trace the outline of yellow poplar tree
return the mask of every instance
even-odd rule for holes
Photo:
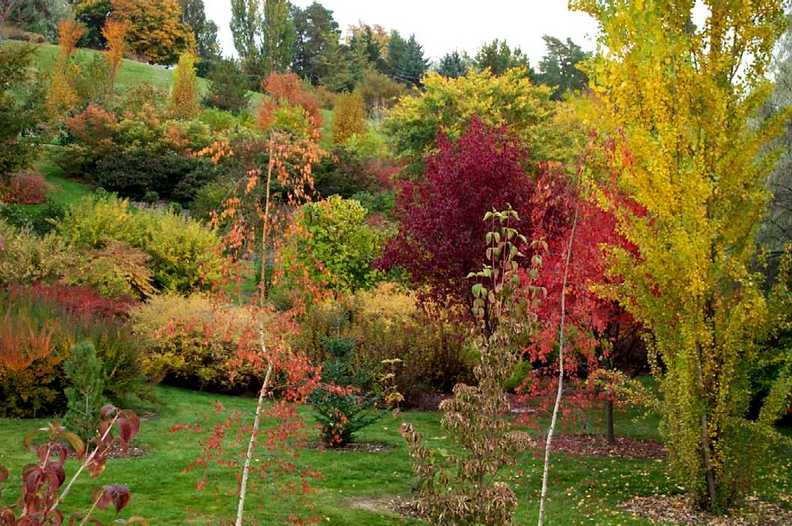
[[[788,404],[789,377],[782,378],[768,396],[758,418],[747,419],[751,395],[749,374],[759,351],[756,341],[773,316],[761,289],[761,276],[751,268],[756,255],[755,235],[769,199],[764,184],[778,157],[768,145],[780,132],[787,114],[766,122],[753,118],[772,90],[765,75],[775,42],[786,26],[781,0],[703,0],[707,19],[698,28],[694,23],[694,0],[572,0],[572,7],[589,13],[600,22],[600,53],[587,67],[593,93],[588,116],[591,126],[611,132],[604,143],[619,187],[637,206],[617,208],[620,231],[636,246],[634,252],[611,246],[612,272],[624,281],[610,293],[652,332],[648,342],[661,391],[662,430],[670,453],[670,469],[701,507],[717,511],[738,503],[755,481],[761,459],[768,459],[774,423]]]
[[[171,92],[170,99],[170,109],[173,114],[181,118],[190,118],[195,116],[200,111],[199,98],[199,91],[195,66],[195,54],[188,52],[181,55],[177,66],[174,73],[174,81]]]

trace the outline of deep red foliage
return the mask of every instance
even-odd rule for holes
[[[9,182],[3,192],[3,200],[8,203],[28,205],[44,203],[49,187],[43,176],[30,173],[23,173],[13,177]]]
[[[449,298],[469,304],[471,283],[465,276],[483,267],[485,250],[485,235],[489,227],[483,220],[485,213],[495,208],[501,210],[509,204],[519,213],[521,221],[515,227],[531,240],[530,205],[534,186],[531,177],[525,173],[523,166],[528,157],[524,148],[504,130],[491,128],[475,117],[465,132],[455,144],[442,134],[438,137],[438,152],[427,160],[424,176],[419,181],[402,183],[395,212],[401,224],[398,234],[388,245],[380,264],[382,268],[401,267],[407,270],[415,282],[429,285],[433,297],[442,300]]]
[[[124,317],[134,303],[131,299],[123,300],[116,300],[105,298],[92,288],[83,286],[72,286],[60,284],[50,284],[38,283],[27,287],[15,286],[11,287],[11,298],[25,298],[39,302],[43,302],[59,309],[72,316],[83,319],[95,319],[110,320]]]

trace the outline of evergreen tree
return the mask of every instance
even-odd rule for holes
[[[213,63],[209,73],[210,87],[205,101],[206,105],[238,114],[248,108],[250,95],[247,89],[247,78],[243,72],[239,63],[233,60],[223,59]]]
[[[297,74],[315,85],[319,83],[322,78],[330,74],[334,68],[333,60],[334,46],[338,47],[340,34],[339,26],[333,17],[333,13],[316,1],[304,9],[294,8],[293,17],[297,36],[294,63],[294,69]]]
[[[585,73],[578,69],[577,65],[591,56],[568,38],[565,43],[556,38],[545,35],[543,38],[547,47],[547,53],[540,62],[539,69],[540,73],[537,77],[537,81],[554,88],[553,98],[557,100],[567,93],[584,89],[588,83],[588,79]]]
[[[387,64],[383,52],[383,39],[382,28],[378,27],[373,28],[365,23],[359,26],[352,28],[352,35],[349,41],[349,46],[356,50],[364,56],[367,62],[369,67],[383,74],[387,72]]]
[[[103,394],[105,385],[102,359],[98,358],[93,343],[86,342],[74,346],[69,357],[64,364],[64,370],[69,386],[64,390],[67,400],[67,410],[64,420],[65,427],[85,440],[93,437],[99,429],[99,416],[104,400]]]
[[[437,68],[437,72],[442,76],[449,78],[458,78],[466,75],[468,70],[468,65],[469,59],[465,56],[456,51],[446,54],[440,61]]]
[[[80,42],[80,47],[89,47],[95,49],[101,49],[105,47],[106,43],[102,30],[108,17],[112,10],[112,5],[111,0],[79,0],[74,3],[72,8],[74,13],[75,19],[79,22],[86,28],[86,32]]]
[[[405,40],[396,30],[391,33],[388,49],[387,67],[388,65],[388,74],[395,80],[411,86],[417,86],[421,84],[421,80],[429,68],[429,62],[424,56],[423,48],[417,41],[414,35],[411,35],[409,39]]]
[[[203,0],[180,0],[182,8],[182,21],[191,28],[195,38],[197,55],[200,60],[197,65],[198,75],[203,77],[208,73],[212,62],[220,59],[220,46],[218,40],[218,28],[215,22],[206,19],[205,9]]]
[[[519,47],[512,49],[505,40],[496,39],[481,47],[474,60],[476,66],[479,71],[483,71],[488,68],[494,75],[498,76],[503,74],[509,69],[521,67],[526,69],[530,78],[534,78],[534,73],[530,65],[528,58]]]

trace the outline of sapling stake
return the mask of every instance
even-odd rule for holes
[[[550,426],[547,434],[545,446],[542,485],[539,510],[538,525],[542,526],[544,522],[545,507],[549,474],[549,464],[551,447],[563,394],[564,366],[564,329],[566,309],[565,302],[568,273],[572,252],[573,243],[577,224],[579,208],[576,206],[566,252],[564,272],[561,291],[559,335],[559,367],[558,386]]]

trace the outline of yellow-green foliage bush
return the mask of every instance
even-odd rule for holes
[[[143,350],[142,362],[145,373],[151,381],[159,382],[165,379],[185,386],[222,391],[240,391],[251,385],[252,377],[249,371],[237,361],[241,342],[256,338],[248,332],[255,326],[248,311],[238,307],[214,303],[207,296],[197,295],[186,297],[171,295],[160,295],[133,309],[130,315],[133,331]]]
[[[332,131],[333,139],[336,144],[344,144],[351,136],[363,134],[366,130],[365,107],[363,99],[357,92],[342,94],[337,96]]]
[[[170,100],[170,109],[172,113],[178,117],[185,118],[190,118],[196,116],[200,110],[197,76],[195,68],[195,56],[190,52],[186,52],[180,56],[178,64],[174,73],[174,82],[171,93]]]
[[[27,231],[15,228],[0,220],[0,284],[27,284],[43,281],[50,281],[58,279],[66,269],[72,267],[78,260],[78,256],[61,238],[54,234],[49,234],[39,237]]]
[[[488,126],[497,128],[505,127],[524,142],[534,161],[549,160],[568,161],[578,153],[575,141],[578,137],[568,123],[561,123],[562,106],[550,99],[552,90],[545,86],[536,86],[526,77],[524,69],[514,68],[499,76],[494,76],[489,71],[468,73],[465,77],[447,78],[432,72],[424,78],[424,90],[413,96],[404,96],[391,111],[385,122],[385,128],[397,154],[416,164],[434,150],[438,132],[444,132],[455,140],[467,129],[472,119],[477,117]]]
[[[220,241],[216,233],[199,222],[169,211],[131,210],[127,201],[110,196],[86,198],[70,209],[59,226],[59,232],[67,242],[76,247],[102,248],[112,241],[119,241],[140,249],[150,256],[150,265],[156,285],[163,290],[182,293],[208,288],[220,278],[224,260],[219,250]]]
[[[351,291],[372,286],[381,279],[382,273],[373,267],[374,260],[380,255],[385,238],[384,234],[366,223],[367,212],[358,201],[345,199],[336,195],[322,201],[304,205],[296,214],[288,230],[285,243],[279,252],[280,275],[277,284],[285,287],[296,288],[300,286],[299,277],[303,276],[315,286],[340,291]]]
[[[421,305],[413,292],[407,291],[392,283],[383,283],[373,290],[361,291],[353,295],[325,301],[311,307],[305,317],[298,343],[316,362],[325,359],[322,342],[327,338],[340,335],[353,338],[356,342],[355,365],[362,370],[391,371],[395,374],[394,382],[398,390],[405,398],[408,405],[418,405],[429,395],[449,392],[456,383],[470,379],[474,356],[467,342],[468,328],[454,312],[429,305]],[[399,360],[394,365],[385,365],[390,360]]]

